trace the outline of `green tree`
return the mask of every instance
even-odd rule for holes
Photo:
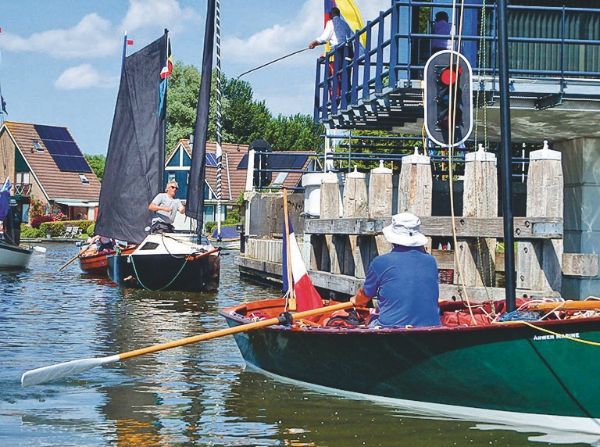
[[[85,154],[84,156],[86,160],[90,166],[92,170],[99,180],[102,181],[104,173],[106,160],[106,156],[102,155],[97,155]]]
[[[322,144],[322,140],[321,136],[324,132],[324,127],[320,124],[314,123],[311,117],[307,115],[298,114],[290,117],[280,115],[269,122],[264,138],[270,143],[275,150],[317,150]]]
[[[200,74],[197,68],[191,65],[186,65],[179,61],[174,64],[172,75],[169,81],[169,86],[167,100],[167,128],[166,145],[168,154],[174,150],[179,139],[188,138],[193,131],[196,113],[198,91],[200,83]]]
[[[320,136],[323,132],[323,126],[314,123],[309,115],[297,115],[290,117],[280,116],[273,118],[264,101],[258,101],[253,98],[253,90],[248,82],[226,77],[223,73],[221,77],[222,99],[222,142],[248,144],[259,138],[266,139],[276,150],[305,150],[316,149],[320,144]],[[193,132],[195,121],[198,91],[200,83],[200,74],[197,68],[179,61],[175,63],[169,85],[167,112],[167,149],[169,153],[174,149],[179,139],[188,138]],[[214,141],[216,138],[216,72],[214,70],[211,85],[211,97],[208,128],[208,139]]]

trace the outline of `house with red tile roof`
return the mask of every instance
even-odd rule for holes
[[[100,182],[93,172],[67,128],[63,127],[5,121],[0,130],[0,177],[3,181],[8,177],[13,185],[13,193],[23,204],[23,220],[28,221],[28,204],[31,199],[39,200],[45,207],[47,212],[56,212],[60,211],[71,219],[85,218],[93,220],[98,206],[100,190]]]
[[[223,218],[224,220],[228,210],[238,206],[238,200],[245,190],[248,172],[248,156],[249,146],[241,144],[222,143],[222,192]],[[302,171],[307,169],[311,162],[312,153],[306,152],[273,152],[269,154],[273,170],[268,177],[272,178],[263,187],[277,189],[284,187],[290,189],[297,188],[301,182]],[[189,139],[181,139],[170,156],[166,159],[165,180],[175,179],[179,185],[177,197],[184,200],[187,196],[188,177],[191,163],[192,146]],[[216,148],[216,142],[207,142],[206,150],[205,201],[204,218],[205,222],[216,220],[217,189],[216,184],[217,165],[215,156]],[[255,170],[259,167],[255,164]],[[283,171],[275,171],[279,168]],[[295,172],[287,172],[291,169]]]

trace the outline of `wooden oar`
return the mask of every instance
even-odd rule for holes
[[[58,272],[60,272],[69,265],[76,259],[79,257],[80,253],[78,252],[75,256],[68,261],[59,268]]]
[[[60,272],[69,265],[80,256],[81,253],[85,251],[84,249],[85,249],[89,248],[91,244],[86,245],[88,246],[80,247],[80,248],[79,252],[72,258],[64,264],[59,268],[58,272]]]
[[[266,327],[272,325],[281,324],[286,320],[276,317],[260,321],[202,334],[118,354],[104,357],[80,359],[39,368],[25,372],[21,378],[22,385],[27,386],[44,383],[80,373],[101,365],[125,360],[131,358],[168,349],[182,346],[216,338]],[[300,319],[348,308],[354,307],[350,301],[333,305],[292,314],[292,319]]]
[[[579,311],[592,310],[600,310],[600,300],[595,300],[577,301],[567,300],[569,301],[560,302],[556,301],[548,302],[530,303],[527,308],[528,310],[537,311],[568,310],[575,310]]]

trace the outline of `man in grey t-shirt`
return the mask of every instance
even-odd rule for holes
[[[159,219],[165,223],[172,226],[178,210],[182,215],[185,211],[185,208],[179,199],[174,198],[178,189],[178,185],[176,181],[170,180],[167,185],[164,193],[157,194],[147,208],[154,213],[153,223]]]

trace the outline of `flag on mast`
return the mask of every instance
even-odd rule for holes
[[[289,224],[289,237],[287,242],[285,236],[285,228],[283,232],[284,233],[282,260],[282,278],[283,282],[282,289],[285,295],[290,289],[290,285],[288,282],[288,268],[291,268],[292,287],[296,298],[296,309],[298,312],[323,307],[322,299],[311,281],[304,263],[293,229],[291,222]],[[290,251],[290,262],[291,266],[288,266],[287,259],[287,254],[288,246]]]

